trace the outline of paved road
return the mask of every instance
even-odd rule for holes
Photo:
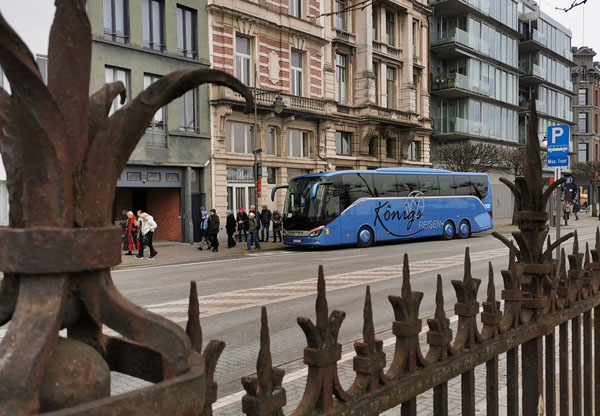
[[[443,279],[446,309],[451,310],[456,298],[450,280],[462,278],[465,246],[471,247],[472,276],[483,280],[479,295],[480,301],[486,297],[488,262],[493,263],[498,287],[502,285],[499,271],[507,266],[508,250],[490,235],[450,241],[429,240],[385,245],[366,249],[348,248],[329,250],[282,250],[241,255],[236,258],[113,272],[116,285],[127,297],[151,310],[184,325],[186,315],[189,281],[196,280],[198,284],[204,339],[222,339],[227,345],[217,368],[216,378],[219,383],[219,398],[230,395],[241,390],[240,377],[255,373],[255,361],[258,349],[260,305],[268,305],[274,365],[294,368],[301,356],[305,343],[304,335],[296,323],[296,316],[314,317],[317,269],[319,264],[324,265],[330,309],[343,309],[347,314],[340,333],[340,342],[345,345],[362,337],[362,310],[366,284],[371,285],[376,332],[388,331],[394,316],[386,296],[400,293],[403,254],[407,253],[410,259],[413,290],[425,292],[420,314],[423,318],[432,315],[434,310],[436,274],[440,273]],[[594,229],[588,225],[579,230],[580,242],[592,241]]]

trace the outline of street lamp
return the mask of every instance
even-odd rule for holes
[[[254,88],[253,92],[254,100],[254,116],[253,139],[253,144],[254,164],[253,168],[254,178],[254,190],[255,204],[258,205],[258,197],[259,181],[262,177],[262,164],[259,170],[258,157],[258,153],[262,153],[262,149],[257,148],[258,140],[257,110],[258,106],[257,101],[258,97],[276,92],[277,95],[272,105],[273,110],[275,114],[280,114],[283,110],[285,106],[284,102],[279,91],[273,91],[269,90],[261,91],[257,88],[258,84],[258,76],[256,67],[256,63],[254,66]]]

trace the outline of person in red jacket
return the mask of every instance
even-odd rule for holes
[[[137,236],[138,224],[136,219],[132,211],[127,211],[126,234],[128,251],[124,255],[133,255],[133,251],[139,250],[139,243],[136,237]]]

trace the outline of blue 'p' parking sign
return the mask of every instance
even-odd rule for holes
[[[568,155],[569,149],[570,129],[570,125],[557,125],[553,126],[549,126],[547,132],[547,157],[548,155],[547,162],[549,167],[556,166],[568,166],[569,160]]]

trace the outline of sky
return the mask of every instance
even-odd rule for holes
[[[24,40],[34,54],[47,54],[47,41],[54,11],[54,0],[0,0],[0,12]],[[574,0],[539,0],[542,10],[557,20],[573,32],[572,46],[589,46],[599,53],[595,59],[600,61],[600,27],[596,19],[600,16],[600,0],[588,0],[587,4],[579,6],[567,13],[554,9],[558,7],[568,7]],[[88,0],[92,1],[103,1],[101,0]]]

